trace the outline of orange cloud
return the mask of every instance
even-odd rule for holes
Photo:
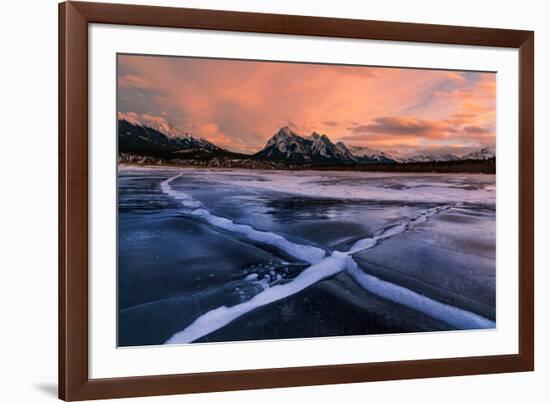
[[[149,89],[153,88],[153,83],[143,78],[136,75],[127,74],[119,78],[118,83],[119,87],[124,88],[134,88]]]
[[[282,126],[288,125],[306,136],[314,130],[324,132],[335,141],[342,139],[364,144],[377,144],[380,149],[406,152],[417,147],[445,147],[452,143],[467,146],[487,145],[494,140],[496,101],[496,74],[490,73],[464,72],[394,68],[267,62],[171,57],[120,55],[118,59],[119,108],[121,112],[132,112],[140,116],[156,116],[196,136],[202,136],[231,150],[243,152],[254,152],[262,148],[269,137]],[[488,132],[475,131],[470,127],[478,127]]]
[[[455,81],[465,82],[466,80],[466,79],[462,74],[455,72],[449,72],[447,75],[448,78]]]
[[[465,126],[464,129],[467,133],[474,134],[488,134],[491,132],[487,129],[479,126]]]
[[[413,136],[425,138],[439,138],[445,136],[450,133],[456,133],[457,129],[453,124],[445,120],[427,120],[419,119],[412,117],[406,116],[404,117],[382,117],[376,118],[370,123],[350,128],[350,131],[356,133],[366,133],[370,132],[388,134],[402,136]]]

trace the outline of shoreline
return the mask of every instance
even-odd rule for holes
[[[117,162],[117,168],[141,168],[145,169],[158,168],[210,170],[237,170],[256,171],[279,172],[298,172],[302,171],[317,172],[327,172],[331,173],[338,172],[353,172],[380,173],[410,175],[427,174],[443,175],[450,174],[473,175],[489,175],[496,176],[496,172],[476,171],[459,170],[455,171],[421,170],[403,170],[383,168],[378,169],[375,167],[356,168],[358,167],[351,168],[339,167],[333,168],[321,166],[312,166],[296,168],[290,167],[286,169],[279,169],[253,168],[241,166],[230,167],[186,164],[157,163],[153,164],[147,164],[132,162]]]

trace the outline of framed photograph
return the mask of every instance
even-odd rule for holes
[[[534,369],[533,262],[533,192],[534,32],[526,31],[96,3],[65,2],[59,7],[59,397],[65,401],[524,371]]]

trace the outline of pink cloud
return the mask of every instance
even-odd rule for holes
[[[464,127],[482,127],[494,136],[496,101],[495,74],[451,72],[447,71],[286,63],[127,55],[119,57],[119,103],[121,110],[158,117],[197,136],[202,136],[227,148],[244,152],[253,152],[263,147],[268,138],[282,126],[292,123],[296,131],[307,135],[313,130],[325,132],[334,140],[353,137],[357,141],[375,141],[380,149],[386,150],[400,145],[404,148],[424,143],[444,145],[450,141],[469,143],[487,141],[487,133],[467,131]]]
[[[127,74],[119,78],[118,85],[122,88],[133,88],[150,89],[154,87],[153,83],[139,76],[135,75]]]

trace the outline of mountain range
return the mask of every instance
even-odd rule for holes
[[[288,127],[282,127],[269,139],[263,149],[252,155],[247,155],[228,151],[202,138],[197,138],[188,133],[166,123],[146,124],[139,122],[124,114],[119,114],[118,125],[118,146],[121,160],[129,162],[137,161],[142,158],[157,162],[168,161],[175,163],[235,167],[269,167],[274,168],[288,166],[337,166],[406,164],[428,162],[451,162],[465,160],[487,160],[496,157],[487,147],[460,157],[452,154],[432,155],[420,155],[404,159],[395,158],[384,152],[361,146],[348,146],[342,142],[333,143],[327,135],[314,132],[308,136],[301,136]]]
[[[119,153],[158,157],[167,159],[180,158],[208,158],[213,156],[228,155],[234,154],[229,152],[202,138],[196,138],[188,134],[177,136],[169,136],[157,129],[138,123],[132,123],[127,120],[118,119],[118,143]]]
[[[476,151],[472,152],[460,157],[456,155],[450,153],[434,155],[435,154],[419,155],[405,159],[397,160],[403,163],[411,163],[434,162],[459,161],[460,160],[488,160],[494,158],[495,154],[487,147],[486,147]]]
[[[252,156],[253,158],[268,159],[276,161],[302,165],[337,165],[342,164],[347,165],[357,163],[357,160],[344,143],[340,142],[334,144],[326,135],[313,132],[309,137],[303,137],[294,132],[289,127],[283,127],[274,135],[270,138],[263,149]]]

